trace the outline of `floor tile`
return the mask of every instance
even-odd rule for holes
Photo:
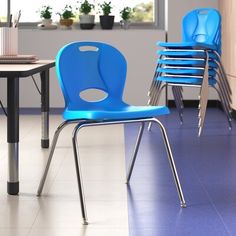
[[[30,228],[0,228],[0,235],[5,236],[28,236],[30,231]]]
[[[43,236],[41,235],[48,236],[67,236],[65,235],[72,236],[118,236],[128,236],[128,230],[126,229],[101,229],[95,228],[97,229],[86,227],[82,228],[66,228],[68,229],[62,228],[64,229],[58,228],[35,228],[30,232],[29,236]]]
[[[235,227],[233,223],[235,220],[235,184],[235,168],[236,134],[234,129],[230,132],[227,127],[223,113],[219,110],[215,109],[209,109],[202,136],[197,138],[197,112],[192,109],[185,109],[184,118],[184,122],[182,126],[179,123],[177,114],[175,109],[169,116],[159,118],[166,127],[173,153],[178,173],[181,181],[187,204],[187,209],[180,209],[177,200],[177,196],[175,186],[171,174],[169,165],[166,159],[166,151],[158,128],[153,126],[152,132],[145,130],[128,192],[128,200],[129,218],[130,236],[149,235],[175,235],[180,236],[187,235],[229,235],[231,236],[235,234]],[[125,125],[126,156],[127,164],[132,152],[138,127],[137,125]]]

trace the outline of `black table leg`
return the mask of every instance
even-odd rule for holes
[[[19,145],[19,78],[16,78],[12,77],[7,79],[7,114],[8,112],[7,121],[7,131],[8,153],[8,177],[7,190],[8,194],[14,195],[18,194],[19,190],[19,186],[18,159],[19,155],[18,151]]]
[[[49,70],[47,70],[40,73],[41,79],[41,112],[42,130],[41,147],[44,148],[48,148],[49,146]]]

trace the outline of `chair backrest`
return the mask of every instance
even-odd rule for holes
[[[122,99],[123,92],[126,78],[127,65],[124,56],[115,48],[107,44],[99,42],[73,42],[63,47],[58,53],[56,59],[56,68],[58,77],[65,101],[67,107],[71,109],[78,109],[78,107],[82,109],[94,109],[103,106],[114,106],[115,103],[119,103]],[[107,94],[106,98],[96,101],[88,101],[82,98],[80,93],[92,89],[101,90]]]
[[[211,45],[215,45],[220,51],[221,45],[221,18],[220,14],[216,9],[208,8],[199,8],[201,9],[196,9],[191,11],[184,16],[182,23],[182,40],[187,42],[191,41],[192,42],[193,41],[201,43],[206,43]]]

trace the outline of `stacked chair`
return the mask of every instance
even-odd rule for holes
[[[198,126],[199,130],[198,134],[200,137],[203,128],[208,100],[209,87],[214,88],[218,94],[221,103],[231,130],[232,125],[231,108],[231,91],[221,60],[221,17],[218,11],[214,9],[204,8],[191,11],[183,18],[182,25],[182,42],[175,43],[167,42],[160,42],[156,44],[164,48],[158,52],[159,58],[158,56],[156,71],[148,94],[149,98],[148,105],[154,105],[158,104],[161,93],[167,86],[171,86],[175,102],[179,115],[181,123],[183,122],[183,94],[182,96],[183,87],[195,87],[200,88],[199,101],[199,121]],[[151,129],[151,123],[148,128]]]

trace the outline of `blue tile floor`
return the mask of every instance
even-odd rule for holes
[[[233,129],[229,131],[227,122],[223,112],[218,109],[208,108],[206,117],[205,126],[201,137],[197,137],[197,109],[186,108],[184,111],[184,123],[181,127],[176,109],[171,110],[171,115],[159,118],[166,127],[175,160],[176,165],[187,203],[187,208],[181,209],[176,189],[169,165],[165,150],[158,127],[153,127],[151,132],[145,131],[128,190],[129,230],[130,236],[209,236],[221,236],[236,235],[236,121],[233,122]],[[129,162],[135,142],[138,126],[136,125],[126,125],[125,129],[126,161]]]

